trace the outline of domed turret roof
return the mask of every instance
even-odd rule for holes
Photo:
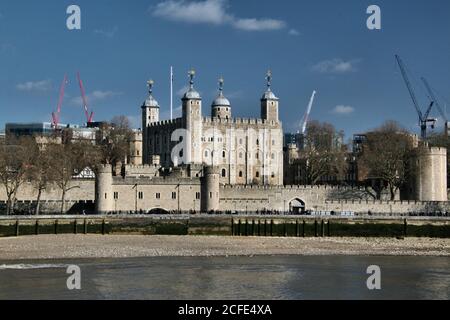
[[[159,105],[157,101],[152,95],[152,93],[154,82],[153,80],[149,80],[147,83],[147,84],[149,88],[149,94],[148,98],[144,101],[143,107],[146,107],[159,108]]]
[[[190,70],[188,74],[190,79],[190,85],[188,90],[184,95],[182,99],[184,100],[193,99],[201,99],[201,97],[199,93],[194,89],[194,82],[195,72],[194,70]]]
[[[262,100],[279,100],[271,90],[272,72],[269,70],[267,73],[266,79],[267,81],[267,90],[263,95],[261,99]]]
[[[264,100],[278,100],[278,99],[273,92],[270,89],[264,93],[261,99]]]
[[[219,94],[216,99],[212,102],[212,107],[228,107],[230,106],[230,102],[229,101],[223,94],[223,89],[224,79],[221,77],[219,80]]]
[[[212,106],[212,107],[221,106],[229,107],[230,105],[230,103],[228,99],[226,98],[221,94],[213,101]]]
[[[184,94],[183,99],[201,99],[201,97],[199,93],[193,88],[191,88]]]

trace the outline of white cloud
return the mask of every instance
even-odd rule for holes
[[[318,63],[312,67],[312,70],[321,73],[325,73],[340,74],[352,72],[357,71],[356,66],[356,64],[360,61],[356,59],[353,60],[345,61],[341,59],[335,58],[336,59],[322,61]]]
[[[118,96],[123,94],[121,92],[107,91],[96,90],[91,93],[87,94],[86,99],[87,97],[88,104],[95,103],[93,102],[101,101],[114,97]],[[78,97],[75,97],[70,100],[70,104],[73,105],[78,106],[83,104],[82,97],[80,96],[76,96]]]
[[[21,91],[33,92],[43,92],[51,90],[52,86],[52,84],[50,80],[43,80],[39,81],[30,81],[22,83],[16,85],[16,88]]]
[[[193,23],[206,23],[220,25],[218,24],[223,24],[232,18],[226,13],[225,2],[224,0],[209,0],[197,2],[190,2],[182,0],[178,1],[172,0],[168,0],[157,4],[153,12],[154,15],[175,21],[179,21]]]
[[[248,31],[256,31],[277,30],[282,29],[286,27],[286,23],[284,21],[272,19],[261,19],[250,18],[246,19],[238,19],[233,22],[233,26],[238,29]]]
[[[94,30],[94,33],[97,34],[104,36],[108,38],[113,38],[117,32],[118,31],[118,27],[117,26],[110,30],[106,30],[98,29]]]
[[[290,29],[288,33],[289,33],[289,35],[295,36],[299,36],[300,34],[300,32],[298,30],[294,29]]]
[[[344,105],[337,105],[332,111],[332,113],[340,115],[347,115],[352,113],[356,110],[353,107]]]
[[[168,20],[192,23],[203,23],[217,25],[230,25],[237,29],[247,31],[257,31],[278,30],[286,27],[286,23],[281,20],[266,18],[261,19],[251,18],[238,18],[227,12],[227,0],[221,0],[188,1],[182,0],[167,0],[157,4],[153,9],[153,15],[164,18]]]

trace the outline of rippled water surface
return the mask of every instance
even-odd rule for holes
[[[99,259],[14,262],[0,262],[0,299],[450,299],[450,258],[442,257],[365,257],[343,256],[261,256],[259,257],[215,257],[207,258],[185,257],[167,257],[120,259]],[[66,273],[67,265],[77,264],[81,269],[81,291],[71,291],[67,289],[66,282],[68,275]],[[381,269],[381,290],[373,291],[368,290],[366,284],[367,277],[366,270],[369,265],[378,265]]]

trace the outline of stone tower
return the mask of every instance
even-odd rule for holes
[[[204,168],[204,175],[201,179],[201,211],[203,212],[218,211],[220,207],[219,206],[219,186],[220,176],[217,168],[212,166],[208,166]]]
[[[147,136],[148,132],[147,127],[152,123],[159,122],[159,105],[152,95],[154,81],[150,79],[147,83],[149,90],[149,96],[144,102],[141,108],[142,110],[142,140],[143,142],[142,147],[143,159],[143,163],[147,163],[148,159],[147,160],[148,155],[149,145],[148,146],[149,140]]]
[[[267,83],[267,91],[263,95],[261,99],[261,118],[268,121],[272,121],[277,122],[279,121],[278,110],[279,104],[279,100],[271,90],[272,72],[269,70],[266,77]]]
[[[194,81],[195,71],[191,70],[189,73],[190,82],[190,86],[188,90],[184,95],[182,99],[182,119],[184,127],[186,130],[186,134],[184,140],[182,155],[181,153],[179,158],[183,160],[178,163],[193,164],[201,164],[202,162],[201,146],[202,128],[202,101],[199,93],[194,88]]]
[[[415,199],[421,201],[448,201],[447,192],[447,148],[440,148],[424,146],[419,148],[413,160],[414,161],[413,170],[414,177],[413,178],[414,183],[413,187],[413,191],[415,194]]]
[[[219,78],[219,94],[212,104],[212,109],[211,114],[212,118],[231,119],[231,106],[229,101],[223,94],[223,86],[224,82],[223,78]]]
[[[95,191],[95,199],[96,213],[102,214],[114,211],[114,197],[112,184],[113,180],[112,173],[112,165],[103,165],[100,166],[96,175]]]

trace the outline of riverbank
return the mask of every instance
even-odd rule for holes
[[[114,258],[184,256],[204,257],[211,256],[245,256],[268,255],[295,255],[306,256],[339,255],[401,256],[450,256],[450,239],[412,238],[406,238],[402,240],[394,238],[294,238],[258,237],[202,236],[180,236],[106,235],[42,235],[35,236],[0,238],[0,260],[72,259],[83,258]]]

